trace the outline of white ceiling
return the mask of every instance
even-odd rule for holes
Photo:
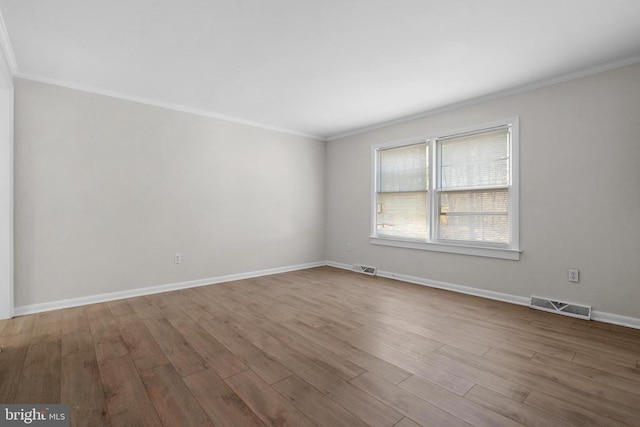
[[[17,64],[16,76],[38,79],[208,113],[323,138],[331,138],[371,126],[478,98],[609,66],[640,61],[640,0],[213,0],[0,0],[0,7]]]

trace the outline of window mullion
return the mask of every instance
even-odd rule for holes
[[[438,208],[437,203],[437,191],[439,179],[437,172],[438,162],[437,163],[436,142],[435,138],[428,140],[429,158],[429,167],[430,175],[428,192],[429,208],[429,241],[433,242],[437,241],[437,214]]]

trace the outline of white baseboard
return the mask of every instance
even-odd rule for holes
[[[448,290],[464,294],[482,297],[489,299],[512,303],[514,304],[528,306],[530,301],[529,298],[491,291],[460,285],[444,282],[437,281],[396,273],[378,270],[376,275],[382,277],[393,279],[409,283],[417,284],[434,288]],[[326,265],[347,270],[352,270],[352,266],[345,264],[328,261]]]
[[[174,283],[135,289],[56,301],[15,307],[13,315],[18,316],[98,303],[183,289],[235,281],[269,275],[294,271],[323,266],[327,266],[352,271],[352,265],[330,261],[315,262],[274,268],[183,282]],[[430,287],[524,306],[529,306],[530,298],[476,288],[396,273],[378,270],[378,276]],[[592,314],[592,320],[636,329],[640,329],[640,319],[594,310]]]
[[[336,268],[348,270],[352,270],[353,268],[353,266],[348,264],[340,263],[332,261],[327,261],[326,264],[328,266]]]
[[[517,305],[528,306],[530,302],[530,298],[492,291],[476,288],[444,282],[424,279],[417,277],[383,271],[378,270],[378,276],[399,280],[405,282],[417,284],[434,288],[452,291],[459,293],[486,298],[488,299],[511,303]]]
[[[524,306],[530,306],[530,298],[526,297],[503,293],[495,292],[477,288],[437,281],[406,275],[378,270],[377,273],[378,276],[415,284],[461,293]],[[591,316],[592,320],[612,324],[628,327],[636,329],[640,329],[640,319],[636,318],[598,311],[592,311]],[[352,270],[353,266],[347,264],[330,261],[327,261],[326,265],[337,268],[348,270]]]
[[[18,316],[92,304],[154,294],[183,289],[228,282],[287,272],[317,267],[326,265],[326,261],[317,262],[294,265],[228,275],[175,283],[166,284],[148,287],[75,298],[21,306],[14,309],[14,315]]]
[[[640,319],[638,318],[631,317],[614,314],[605,312],[595,311],[592,310],[591,316],[592,320],[598,321],[611,324],[637,329],[640,329]]]

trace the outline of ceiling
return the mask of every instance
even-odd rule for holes
[[[0,0],[0,7],[15,57],[14,75],[96,91],[311,136],[330,139],[379,124],[510,91],[628,63],[640,62],[640,1],[636,0],[279,0]]]

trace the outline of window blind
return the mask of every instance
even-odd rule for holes
[[[508,129],[504,128],[499,130],[478,134],[448,139],[439,140],[440,148],[441,181],[440,188],[445,189],[497,186],[507,186],[509,182],[509,152]]]
[[[398,148],[388,149],[380,151],[379,158],[380,163],[379,167],[380,177],[380,192],[426,191],[428,187],[428,170],[427,147],[427,143],[422,143]]]
[[[428,236],[429,213],[428,200],[429,173],[428,162],[428,147],[426,143],[422,143],[413,145],[379,151],[379,178],[377,196],[376,230],[378,235],[384,237],[397,237],[409,239],[427,240]]]
[[[439,218],[438,239],[445,240],[505,244],[509,244],[509,196],[510,174],[509,127],[476,134],[439,140],[438,147],[440,157],[438,198]]]

